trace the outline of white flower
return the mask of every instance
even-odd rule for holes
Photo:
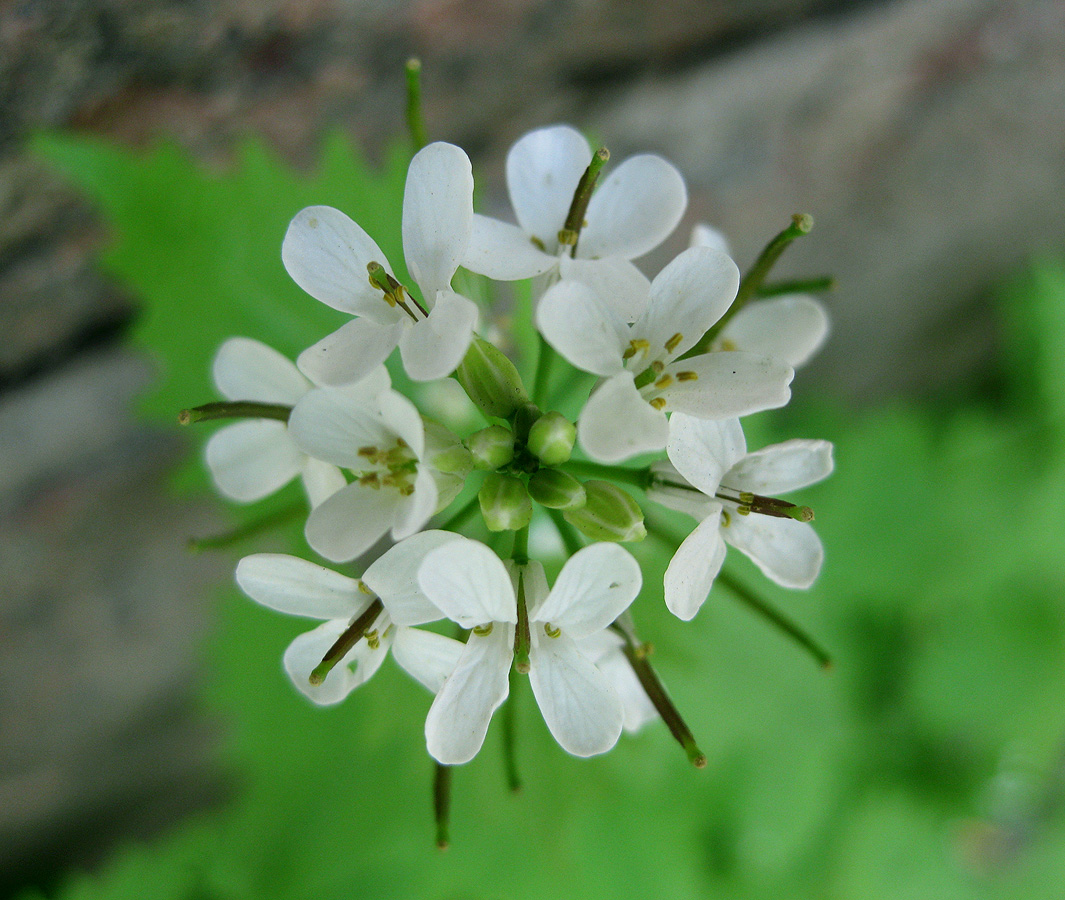
[[[560,253],[559,233],[563,228],[579,181],[592,159],[592,151],[584,137],[570,126],[558,125],[530,132],[517,141],[508,154],[506,165],[507,186],[518,226],[475,214],[472,234],[463,265],[476,272],[498,280],[517,280],[545,273],[558,265]],[[590,200],[577,247],[576,258],[589,260],[615,256],[628,260],[641,256],[660,244],[677,227],[687,203],[686,187],[677,169],[656,155],[639,155],[626,160],[604,178]]]
[[[750,301],[729,320],[710,346],[712,350],[739,350],[784,361],[794,368],[802,366],[819,350],[827,338],[829,330],[829,319],[823,304],[808,294],[786,294],[777,297]],[[728,242],[722,233],[701,222],[693,228],[690,246],[704,246],[729,253]]]
[[[205,450],[206,462],[218,490],[227,497],[242,502],[257,501],[276,491],[299,474],[312,506],[316,506],[347,483],[336,467],[304,453],[292,438],[285,422],[271,419],[247,419],[223,427],[208,440]],[[294,364],[274,349],[250,338],[236,337],[223,342],[215,357],[212,372],[216,387],[226,400],[295,405],[312,387],[312,383],[302,375]],[[359,387],[371,392],[382,385],[367,383]]]
[[[443,617],[419,591],[415,575],[424,555],[457,537],[449,532],[427,531],[416,535],[385,552],[358,581],[297,557],[278,554],[257,554],[241,559],[235,577],[242,590],[258,603],[280,612],[324,621],[322,625],[295,638],[283,655],[284,668],[298,690],[318,705],[336,704],[375,673],[392,646],[397,659],[422,656],[423,633],[407,626],[425,623]],[[334,664],[324,677],[312,679],[312,674],[336,643],[379,597],[384,606],[359,640]],[[458,654],[449,657],[453,668]]]
[[[680,359],[727,310],[735,296],[739,281],[738,269],[728,256],[708,248],[692,248],[678,255],[651,283],[624,278],[613,281],[613,290],[605,294],[583,281],[565,280],[548,289],[537,308],[537,325],[546,340],[575,367],[607,378],[590,397],[578,421],[578,436],[584,450],[595,459],[612,462],[664,447],[668,436],[667,412],[678,411],[708,419],[728,418],[786,404],[794,370],[784,362],[742,352],[711,353]]]
[[[621,636],[611,630],[601,630],[577,642],[579,650],[592,661],[612,685],[621,700],[624,712],[624,731],[634,734],[649,722],[657,719],[659,714],[639,681],[629,661],[622,650],[625,642]]]
[[[419,531],[437,509],[438,490],[431,470],[423,461],[425,445],[423,421],[416,408],[404,397],[390,388],[365,397],[357,397],[350,391],[315,389],[306,394],[295,406],[289,420],[290,433],[305,452],[355,473],[356,479],[311,511],[304,533],[313,550],[335,562],[352,560],[367,550],[389,530],[397,542]]]
[[[579,648],[578,642],[605,629],[629,606],[641,587],[641,570],[633,557],[615,544],[591,544],[569,559],[549,592],[542,566],[534,562],[510,573],[493,551],[478,542],[462,538],[426,555],[418,579],[428,599],[455,622],[472,631],[456,665],[445,680],[430,709],[425,728],[429,753],[441,763],[452,765],[472,760],[482,745],[492,715],[507,696],[509,671],[513,660],[517,617],[516,579],[521,577],[530,625],[529,674],[532,690],[551,733],[563,748],[576,756],[589,756],[605,752],[615,745],[624,724],[624,708],[610,681]]]
[[[725,558],[726,542],[751,558],[769,579],[788,588],[807,588],[817,579],[823,559],[823,546],[809,522],[757,512],[759,506],[772,509],[777,496],[823,480],[833,471],[832,444],[821,440],[792,440],[749,453],[738,419],[710,422],[679,414],[672,418],[667,452],[671,461],[654,465],[656,480],[648,491],[649,497],[666,506],[690,514],[701,522],[677,550],[665,574],[665,600],[668,608],[681,619],[692,619],[702,604]],[[743,515],[741,509],[755,510]],[[741,498],[745,492],[755,497]]]
[[[422,149],[410,163],[404,196],[402,230],[407,268],[423,294],[421,304],[397,287],[400,302],[370,282],[366,266],[377,262],[391,278],[392,270],[382,251],[364,230],[339,210],[323,206],[305,208],[292,220],[283,242],[282,259],[289,274],[311,297],[358,317],[304,352],[297,360],[301,369],[322,384],[339,385],[352,383],[383,362],[398,344],[404,366],[412,380],[427,381],[445,377],[458,366],[471,340],[478,313],[476,303],[450,290],[450,283],[464,255],[471,231],[473,179],[469,159],[459,147],[436,142]]]

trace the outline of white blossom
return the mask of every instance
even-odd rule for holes
[[[306,394],[295,406],[288,421],[291,434],[305,452],[355,473],[355,479],[310,512],[304,533],[311,548],[333,562],[348,561],[358,557],[389,531],[397,542],[420,530],[438,507],[438,488],[429,466],[423,462],[425,443],[423,420],[412,403],[396,391],[388,389],[361,398],[348,391],[315,389]]]
[[[391,265],[373,239],[344,213],[327,206],[306,207],[292,220],[282,246],[282,258],[289,275],[312,297],[357,317],[304,352],[297,361],[303,371],[323,384],[340,385],[356,381],[385,360],[398,344],[406,372],[416,381],[428,381],[447,376],[457,367],[471,341],[478,314],[476,303],[452,291],[449,285],[466,251],[472,226],[473,177],[469,159],[459,147],[436,142],[422,149],[410,163],[404,196],[402,229],[404,252],[408,270],[421,291],[421,303],[398,287],[399,301],[370,282],[366,266],[376,262],[392,277]]]
[[[725,558],[726,544],[732,545],[752,559],[768,578],[787,588],[807,588],[817,579],[823,559],[823,546],[809,522],[741,510],[752,507],[739,496],[744,492],[771,499],[822,480],[833,471],[832,444],[822,440],[792,440],[748,453],[739,420],[705,421],[677,413],[671,421],[667,451],[670,461],[653,465],[655,479],[647,495],[659,503],[691,515],[701,522],[681,545],[665,571],[665,600],[668,608],[681,619],[690,620],[701,606]]]
[[[617,280],[611,293],[601,293],[592,282],[563,279],[546,292],[537,308],[536,324],[547,341],[574,366],[607,379],[591,395],[578,421],[578,439],[589,456],[605,462],[616,462],[640,453],[664,448],[668,437],[667,413],[678,411],[708,419],[733,417],[786,404],[794,369],[781,361],[743,352],[719,352],[681,358],[726,311],[736,295],[740,273],[726,254],[707,248],[690,248],[667,265],[653,281]]]
[[[472,631],[454,668],[445,679],[427,717],[425,729],[429,753],[442,764],[461,764],[473,758],[481,747],[493,712],[507,698],[518,616],[517,590],[523,590],[530,628],[529,673],[532,690],[551,733],[565,750],[580,757],[604,753],[616,744],[626,718],[623,704],[611,682],[580,649],[579,642],[606,629],[631,603],[642,585],[639,566],[630,554],[615,544],[592,544],[570,558],[549,592],[542,566],[534,562],[509,570],[488,547],[464,537],[426,555],[418,574],[423,592],[447,617]]]
[[[530,132],[518,140],[508,153],[506,164],[507,187],[518,224],[513,225],[480,215],[474,215],[472,234],[463,265],[473,271],[498,280],[518,280],[554,270],[565,247],[559,244],[559,233],[563,228],[579,181],[592,159],[592,150],[583,136],[570,126],[557,125]],[[615,257],[627,260],[639,257],[658,246],[677,226],[687,204],[687,192],[680,173],[667,161],[656,155],[638,155],[627,160],[605,175],[589,202],[575,257],[588,260]]]
[[[206,463],[216,486],[223,495],[240,502],[257,501],[278,490],[298,475],[313,507],[347,484],[337,467],[304,453],[293,439],[285,422],[266,418],[243,420],[221,428],[208,441],[205,448]],[[314,386],[291,361],[269,346],[247,337],[235,337],[223,342],[214,359],[212,373],[216,387],[226,400],[293,405]],[[359,389],[370,392],[381,387],[380,383],[364,383]]]

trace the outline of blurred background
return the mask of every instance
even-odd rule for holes
[[[761,0],[755,2],[546,0],[303,1],[5,0],[0,10],[0,896],[236,896],[505,897],[572,888],[572,896],[1048,897],[1065,884],[1065,615],[1059,506],[1065,487],[1065,269],[1065,4],[1059,0]],[[742,270],[794,211],[813,214],[817,227],[783,258],[777,276],[835,274],[832,340],[796,381],[796,406],[754,428],[767,441],[802,435],[836,440],[839,473],[813,496],[829,557],[823,580],[811,594],[766,593],[818,635],[837,658],[829,676],[724,596],[687,631],[649,609],[646,619],[666,678],[711,761],[706,772],[692,772],[659,725],[603,760],[577,764],[554,749],[530,714],[526,794],[510,798],[490,758],[456,777],[455,846],[445,860],[430,847],[429,768],[419,740],[426,700],[395,671],[328,714],[305,709],[278,675],[275,656],[296,631],[225,592],[238,553],[188,555],[185,538],[223,528],[227,516],[206,492],[175,493],[168,475],[189,452],[188,436],[135,415],[135,401],[158,376],[151,355],[125,342],[152,297],[129,260],[136,216],[195,202],[156,176],[108,201],[109,147],[166,155],[218,179],[259,165],[246,139],[289,179],[311,178],[330,135],[341,135],[386,169],[404,129],[404,60],[420,56],[429,135],[463,145],[474,161],[482,210],[508,216],[501,171],[508,146],[530,128],[568,121],[610,148],[614,161],[645,150],[669,157],[688,179],[690,209],[670,243],[640,263],[652,273],[684,246],[697,220],[725,231]],[[216,287],[253,256],[209,254],[184,261],[190,292]],[[501,889],[512,846],[528,846],[528,872]],[[256,237],[272,260],[294,206]],[[188,314],[192,330],[228,303],[222,291]],[[107,250],[127,238],[125,257]]]

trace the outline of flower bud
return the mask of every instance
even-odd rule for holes
[[[642,540],[646,535],[642,511],[636,501],[625,491],[609,482],[591,480],[584,483],[587,500],[583,507],[564,511],[564,518],[585,535],[597,541],[630,542]]]
[[[458,438],[444,425],[422,416],[424,426],[425,448],[422,458],[434,469],[438,472],[463,478],[469,473],[473,465],[470,453]]]
[[[470,435],[466,442],[476,468],[494,470],[504,466],[514,458],[514,434],[504,426],[492,425]]]
[[[546,468],[538,471],[529,477],[528,490],[533,500],[545,507],[553,509],[576,509],[585,505],[587,497],[584,486],[574,477],[558,469]]]
[[[540,417],[530,428],[527,447],[540,461],[543,466],[554,466],[562,464],[570,458],[576,435],[576,427],[559,413],[552,411]]]
[[[529,524],[532,516],[532,503],[525,486],[520,479],[512,476],[490,472],[485,478],[478,495],[483,518],[486,526],[490,531],[518,530]]]
[[[517,370],[508,358],[496,347],[483,339],[475,338],[455,373],[457,379],[473,402],[487,415],[506,418],[529,399]]]

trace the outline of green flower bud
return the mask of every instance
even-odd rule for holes
[[[555,509],[576,509],[585,505],[587,497],[584,486],[574,477],[558,469],[544,468],[529,477],[528,490],[533,500],[545,507]]]
[[[490,531],[518,530],[529,524],[532,514],[532,503],[525,486],[520,479],[512,476],[490,472],[485,478],[478,495],[483,518],[486,526]]]
[[[469,436],[466,443],[476,468],[494,470],[506,465],[513,459],[515,442],[513,433],[505,427],[498,425],[492,425]]]
[[[434,420],[423,417],[425,440],[425,449],[423,457],[433,469],[439,472],[464,478],[471,470],[473,463],[470,453],[458,438],[447,428]]]
[[[646,535],[642,510],[634,499],[627,492],[611,483],[597,480],[591,480],[584,483],[587,501],[583,507],[564,511],[564,518],[585,535],[597,541],[630,542],[642,540]]]
[[[576,427],[558,412],[548,412],[537,420],[530,429],[527,445],[528,449],[539,459],[544,466],[556,466],[565,462],[570,458],[576,435]]]
[[[517,370],[508,358],[496,347],[483,339],[475,338],[455,373],[457,379],[473,402],[487,415],[506,418],[529,399]]]

